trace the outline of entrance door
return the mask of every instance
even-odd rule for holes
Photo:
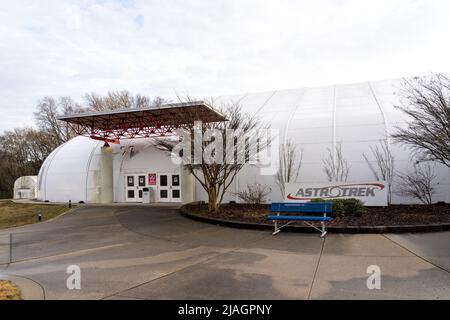
[[[146,187],[146,176],[143,174],[128,174],[126,175],[125,176],[125,191],[126,201],[129,202],[142,202],[143,198],[143,188]]]
[[[159,174],[158,185],[158,198],[160,202],[181,202],[181,191],[180,174],[163,173]]]

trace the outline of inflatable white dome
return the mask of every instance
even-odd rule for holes
[[[98,168],[98,163],[95,158],[99,154],[102,143],[85,137],[77,137],[60,146],[52,152],[44,162],[40,170],[38,177],[38,200],[54,202],[67,202],[70,200],[74,202],[82,201],[87,203],[92,197],[87,193],[92,185],[93,174]]]
[[[179,173],[180,169],[171,163],[169,157],[153,147],[149,139],[122,140],[120,144],[112,144],[104,149],[104,142],[81,136],[74,138],[55,149],[43,163],[38,176],[38,200],[53,202],[86,202],[90,203],[123,202],[127,201],[125,194],[127,190],[124,179],[147,170],[159,172],[168,172]],[[147,176],[147,173],[141,175]]]

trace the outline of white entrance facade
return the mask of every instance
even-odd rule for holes
[[[121,141],[121,145],[112,145],[113,151],[110,153],[113,158],[113,170],[112,174],[113,178],[114,198],[113,202],[140,203],[146,202],[177,203],[188,203],[194,201],[195,187],[195,182],[193,176],[186,170],[176,163],[172,162],[171,157],[156,148],[145,139],[129,139]],[[145,192],[147,188],[150,194],[148,199]]]
[[[156,179],[150,178],[155,175],[155,173],[144,173],[124,174],[125,182],[124,180],[125,201],[138,203],[143,201],[143,193],[145,188],[152,189],[156,194],[155,198],[157,202],[175,202],[173,203],[181,202],[181,177],[179,173],[156,173],[156,178]]]

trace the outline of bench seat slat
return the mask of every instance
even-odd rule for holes
[[[271,203],[271,212],[279,212],[302,213],[332,213],[332,202],[308,202],[304,203]]]
[[[279,216],[271,215],[273,216],[268,216],[266,219],[271,221],[276,220],[286,220],[305,221],[331,221],[332,219],[331,217],[315,216]]]

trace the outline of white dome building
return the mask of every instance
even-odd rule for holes
[[[104,142],[95,140],[85,137],[79,136],[65,143],[53,151],[42,165],[38,177],[38,200],[53,202],[85,202],[89,203],[132,202],[142,202],[142,188],[148,186],[148,173],[152,171],[163,173],[180,174],[180,168],[172,164],[169,157],[155,148],[148,139],[123,140],[120,145],[113,144],[109,147],[103,147]],[[131,177],[134,181],[132,186],[125,186],[126,180]],[[128,191],[134,191],[134,196],[127,196]],[[193,201],[191,198],[184,201]]]
[[[13,198],[16,199],[36,199],[37,195],[37,176],[24,176],[17,178],[14,184]]]
[[[240,103],[245,113],[258,115],[262,121],[269,123],[272,129],[278,129],[281,143],[290,138],[302,151],[302,165],[298,180],[307,183],[319,183],[328,181],[323,169],[323,158],[339,144],[349,165],[348,182],[374,181],[374,177],[363,157],[363,153],[371,157],[371,148],[387,141],[394,156],[396,171],[403,172],[412,167],[410,152],[406,147],[391,143],[388,136],[396,126],[404,126],[406,122],[401,111],[394,107],[399,104],[398,92],[401,87],[401,80],[382,81],[257,93],[217,97],[215,102],[218,106],[232,102]],[[195,200],[206,200],[206,194],[191,176],[172,163],[167,155],[154,148],[147,138],[122,140],[119,145],[111,144],[111,148],[102,148],[104,142],[78,137],[57,148],[43,164],[38,177],[38,199],[44,201],[65,202],[69,200],[88,202],[142,202],[142,190],[147,187],[152,188],[155,194],[155,201],[189,202]],[[248,166],[240,172],[225,201],[237,200],[235,193],[254,181],[268,185],[272,190],[268,201],[279,201],[283,199],[273,176],[261,175],[259,169]],[[436,200],[450,202],[450,169],[436,163],[438,180]],[[400,197],[394,194],[393,203],[413,203],[417,200]]]

